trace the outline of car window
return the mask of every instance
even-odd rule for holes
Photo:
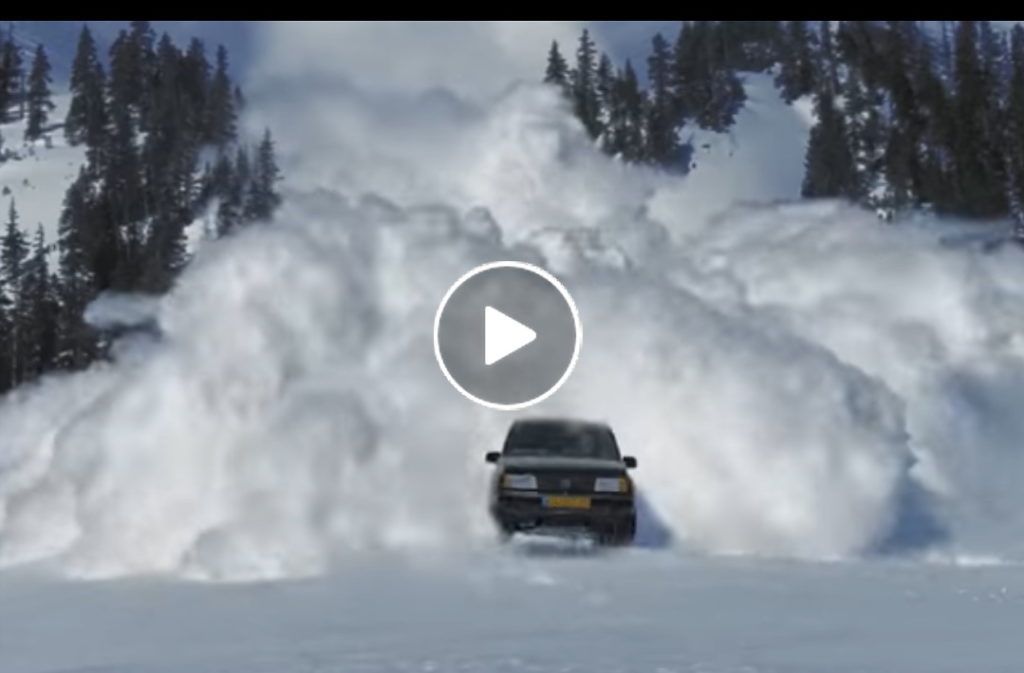
[[[614,438],[608,430],[597,428],[577,428],[559,425],[533,425],[526,424],[513,427],[504,446],[504,454],[510,456],[549,456],[612,459],[617,461],[620,457]]]

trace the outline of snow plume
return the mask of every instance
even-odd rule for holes
[[[598,153],[553,90],[522,83],[474,101],[439,88],[368,90],[345,74],[318,69],[307,78],[279,63],[254,83],[249,124],[274,128],[288,179],[285,202],[275,221],[203,247],[170,293],[152,305],[118,298],[93,312],[119,324],[133,314],[158,324],[159,335],[122,344],[116,360],[20,390],[0,402],[0,565],[44,560],[70,575],[91,577],[160,571],[213,579],[295,576],[328,571],[339,560],[365,549],[443,549],[492,544],[484,503],[488,476],[481,454],[496,447],[513,415],[477,407],[454,391],[438,370],[432,351],[432,316],[448,285],[472,266],[504,258],[545,265],[562,279],[578,303],[586,334],[576,372],[554,397],[522,414],[567,414],[610,421],[627,453],[638,456],[637,482],[650,506],[642,528],[657,517],[681,543],[711,552],[831,558],[923,547],[973,555],[1017,556],[1023,523],[1016,483],[1024,472],[1018,438],[1024,436],[1024,347],[1018,330],[1024,311],[1024,260],[1018,249],[945,245],[940,234],[956,227],[936,222],[893,228],[849,206],[833,203],[730,205],[722,187],[699,194],[683,179],[620,164]],[[302,42],[303,30],[285,26],[268,35],[270,55]],[[749,117],[735,131],[735,146],[773,130],[757,126],[777,113]],[[729,163],[714,168],[727,185]]]

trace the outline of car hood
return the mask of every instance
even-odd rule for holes
[[[500,461],[500,465],[506,468],[541,472],[545,471],[566,470],[586,472],[612,472],[621,473],[626,470],[622,461],[607,459],[534,456],[503,456]]]

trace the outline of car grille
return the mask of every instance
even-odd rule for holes
[[[594,475],[581,475],[577,473],[568,473],[546,472],[537,474],[538,486],[539,491],[547,493],[592,493],[595,479]]]

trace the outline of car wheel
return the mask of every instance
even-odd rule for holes
[[[604,546],[627,546],[631,544],[635,536],[635,517],[630,519],[610,525],[601,530],[598,535],[598,543]]]
[[[625,545],[629,545],[633,543],[635,537],[636,527],[636,521],[635,516],[629,518],[622,528],[620,540],[620,544]]]

